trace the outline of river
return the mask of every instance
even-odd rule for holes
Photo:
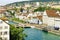
[[[25,40],[60,40],[60,37],[49,33],[46,33],[38,29],[30,28],[25,28],[24,31],[25,34],[26,32],[27,36],[26,38],[25,36]]]

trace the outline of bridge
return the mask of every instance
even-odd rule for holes
[[[38,25],[40,24],[32,24],[28,23],[22,24],[24,23],[18,23],[20,24],[16,25],[16,27],[20,27],[27,28],[36,28],[41,29],[47,26],[46,24]]]

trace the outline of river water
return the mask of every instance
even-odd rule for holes
[[[25,36],[25,40],[60,40],[60,36],[58,36],[48,33],[46,33],[40,30],[32,28],[25,28],[24,31],[25,34],[26,32],[27,36],[26,38]]]

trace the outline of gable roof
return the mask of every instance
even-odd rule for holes
[[[58,11],[54,10],[46,10],[47,16],[50,17],[60,17],[60,15],[56,13]]]

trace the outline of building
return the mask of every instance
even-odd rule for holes
[[[43,23],[42,19],[43,21],[42,16],[43,15],[39,15],[38,17],[37,15],[38,23],[38,24],[42,24]]]
[[[55,10],[46,10],[45,12],[44,10],[43,19],[43,24],[47,24],[47,26],[58,27],[60,28],[60,12]]]
[[[3,9],[0,9],[0,18],[4,16],[4,12],[7,10]]]
[[[58,8],[59,9],[60,8],[60,4],[54,4],[50,6],[52,7],[50,8]]]
[[[39,7],[40,5],[40,3],[38,2],[36,2],[36,6]]]
[[[28,22],[31,23],[38,24],[42,24],[42,16],[40,15],[41,16],[29,17],[29,18]]]
[[[9,40],[9,25],[3,21],[1,19],[0,21],[0,40]]]

